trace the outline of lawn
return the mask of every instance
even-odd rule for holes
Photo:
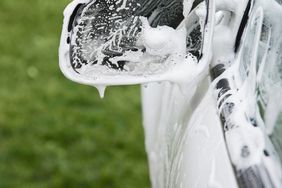
[[[66,79],[59,70],[58,63],[58,49],[63,17],[62,13],[64,8],[71,0],[0,0],[0,7],[0,188],[66,187],[99,188],[144,188],[149,187],[149,182],[147,162],[144,146],[144,138],[142,124],[139,86],[114,87],[108,88],[105,95],[105,99],[100,99],[98,93],[95,88],[74,83]]]

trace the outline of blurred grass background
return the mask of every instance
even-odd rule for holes
[[[112,87],[107,90],[105,99],[101,100],[96,89],[71,82],[64,77],[58,68],[58,47],[63,18],[63,9],[71,0],[0,0],[0,188],[66,187],[121,188],[144,188],[149,187],[148,169],[144,147],[144,138],[141,119],[139,86],[121,87]]]

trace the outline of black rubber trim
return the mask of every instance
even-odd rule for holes
[[[210,4],[209,0],[206,0],[206,4],[207,12],[206,16],[205,25],[207,25],[209,17],[209,6],[210,8],[209,2]]]
[[[217,65],[212,68],[211,68],[210,72],[212,80],[213,80],[220,76],[225,70],[225,65],[223,64],[217,64]]]
[[[236,38],[234,49],[235,54],[237,52],[240,45],[241,38],[243,34],[245,28],[247,24],[249,18],[249,14],[251,6],[251,4],[252,0],[249,0],[249,1],[245,10],[244,14],[242,18],[242,20],[240,24]]]
[[[75,8],[73,12],[70,17],[68,25],[68,32],[70,32],[71,31],[73,27],[73,23],[76,17],[77,13],[81,6],[85,5],[83,4],[78,4]]]

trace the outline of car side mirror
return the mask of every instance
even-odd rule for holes
[[[124,85],[145,83],[159,81],[178,81],[182,79],[188,80],[194,78],[189,78],[204,71],[208,66],[208,62],[210,58],[210,53],[213,25],[214,5],[213,1],[205,1],[192,8],[188,14],[183,17],[183,4],[176,1],[168,6],[171,9],[160,9],[167,5],[153,6],[153,1],[144,1],[142,5],[137,1],[119,1],[110,3],[100,0],[75,0],[67,6],[64,12],[64,21],[61,38],[59,53],[60,68],[66,77],[76,82],[94,86],[99,89],[109,85]]]

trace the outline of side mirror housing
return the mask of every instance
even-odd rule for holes
[[[213,1],[202,2],[187,15],[181,18],[183,14],[183,5],[175,5],[181,13],[169,12],[158,13],[158,7],[151,11],[151,17],[145,14],[147,10],[141,7],[139,3],[131,4],[118,4],[105,6],[106,1],[104,4],[94,0],[75,0],[67,6],[64,12],[64,21],[61,38],[59,53],[60,68],[65,76],[71,80],[83,84],[90,85],[100,88],[110,85],[120,85],[139,84],[160,81],[173,81],[177,82],[183,80],[192,79],[207,68],[210,57],[210,52],[212,36],[214,8]],[[174,28],[166,24],[161,17],[158,21],[155,14],[159,14],[164,17],[174,16],[178,16],[178,26]]]

